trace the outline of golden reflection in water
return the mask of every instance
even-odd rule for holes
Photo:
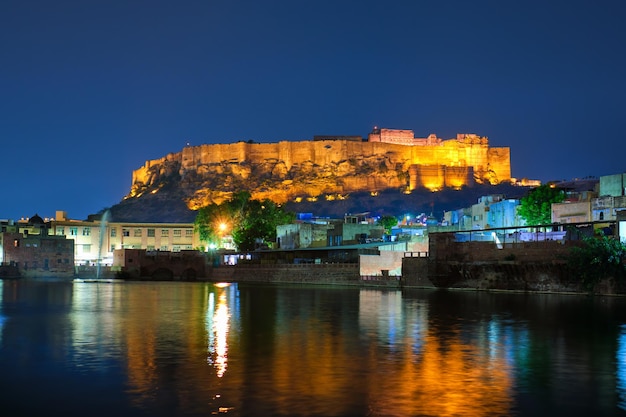
[[[157,361],[158,317],[156,313],[159,309],[159,295],[157,291],[142,292],[127,291],[123,295],[119,305],[142,305],[141,320],[127,320],[124,326],[124,330],[126,337],[128,384],[134,394],[133,402],[140,406],[153,398],[158,387],[159,373]]]
[[[209,295],[209,301],[207,306],[206,321],[208,340],[208,353],[207,362],[216,368],[216,375],[221,378],[226,371],[227,367],[228,341],[227,341],[229,330],[229,322],[230,314],[228,306],[226,291],[222,288],[218,286],[218,296],[217,307],[215,304],[215,295],[212,291]]]
[[[368,391],[379,395],[371,398],[369,411],[371,415],[399,416],[414,415],[459,416],[482,416],[509,415],[512,404],[512,372],[508,363],[506,349],[490,331],[490,324],[476,325],[476,334],[462,336],[459,322],[439,328],[430,323],[427,304],[414,303],[408,306],[398,294],[362,291],[360,299],[359,320],[363,332],[369,335],[369,363],[365,364],[372,372]],[[379,364],[381,346],[396,351],[397,359],[391,363]]]

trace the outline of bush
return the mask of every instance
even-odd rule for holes
[[[604,278],[613,278],[617,280],[623,279],[626,274],[626,269],[622,261],[626,255],[626,246],[613,237],[602,236],[600,237],[584,237],[582,246],[572,248],[567,260],[569,266],[574,274],[578,275],[581,280],[583,285],[587,290],[592,291],[597,283]]]

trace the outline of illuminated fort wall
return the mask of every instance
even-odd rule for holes
[[[442,140],[433,135],[425,139],[415,138],[412,131],[381,129],[379,134],[371,134],[368,141],[347,140],[283,141],[275,143],[251,143],[243,142],[185,147],[181,152],[170,154],[162,158],[145,162],[144,166],[133,172],[133,188],[158,185],[160,178],[176,169],[182,178],[192,174],[197,178],[228,173],[247,180],[252,174],[265,176],[278,184],[282,181],[289,186],[291,192],[295,194],[309,191],[309,195],[332,192],[338,193],[379,190],[398,187],[412,189],[423,187],[435,190],[445,187],[458,187],[470,184],[475,180],[494,184],[511,179],[509,147],[490,148],[486,138],[473,135],[459,134],[456,139]],[[386,166],[385,173],[359,171],[359,167],[367,164],[371,167]],[[318,178],[317,183],[311,181],[299,182],[289,180],[298,177],[293,173]],[[270,191],[258,191],[257,196],[264,192],[268,196]],[[404,178],[397,173],[407,174]]]

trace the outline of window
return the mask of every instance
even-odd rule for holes
[[[160,247],[161,252],[162,251],[166,251],[168,250],[168,246],[166,245],[164,245]]]
[[[151,228],[153,229],[147,229],[147,236],[150,237],[155,237],[155,229]]]
[[[56,235],[59,236],[63,236],[65,234],[64,227],[57,227],[56,231]]]
[[[89,227],[84,227],[82,231],[82,235],[85,236],[90,236],[91,232],[91,228]]]
[[[169,229],[162,229],[161,232],[161,236],[164,237],[168,237],[169,235]]]
[[[112,237],[116,237],[117,235],[117,228],[113,227],[112,227],[110,232],[110,236]]]
[[[181,248],[180,245],[174,245],[172,251],[175,252],[180,252]]]
[[[130,235],[129,229],[123,228],[122,231],[122,236],[127,237],[131,236]]]
[[[85,253],[90,253],[91,251],[91,245],[89,244],[86,244],[82,245],[82,252]]]
[[[134,229],[134,237],[141,237],[142,235],[142,230],[140,229]]]
[[[72,236],[76,236],[78,235],[77,228],[78,227],[70,227],[70,235]]]
[[[185,236],[188,237],[192,237],[193,235],[193,230],[191,229],[186,229],[185,232]]]
[[[155,246],[153,245],[147,245],[147,251],[153,251],[155,250]]]
[[[181,237],[181,230],[179,229],[174,229],[173,232],[173,236],[176,237]]]
[[[110,252],[114,252],[115,248],[115,245],[111,245],[110,248]]]

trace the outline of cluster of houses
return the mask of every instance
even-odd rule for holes
[[[473,239],[482,238],[496,241],[514,233],[518,236],[533,235],[533,226],[525,225],[518,215],[519,200],[509,199],[502,195],[483,196],[472,206],[444,213],[443,222],[425,221],[411,224],[405,218],[388,234],[368,213],[348,214],[342,219],[317,218],[310,214],[299,214],[295,223],[277,226],[277,239],[272,250],[262,250],[252,254],[237,254],[231,237],[226,234],[211,260],[219,264],[233,265],[242,260],[284,264],[340,262],[359,262],[361,276],[401,275],[402,257],[428,253],[428,232],[454,232],[474,233]],[[0,221],[0,276],[17,272],[21,276],[62,275],[72,276],[92,274],[98,268],[114,271],[129,267],[128,263],[139,258],[123,254],[142,251],[148,254],[197,253],[203,245],[193,223],[136,223],[107,221],[106,214],[97,220],[70,220],[65,212],[59,210],[53,218],[45,218],[35,215],[28,219]],[[556,229],[569,224],[588,224],[592,230],[609,230],[626,243],[626,173],[560,184],[568,196],[564,202],[552,205],[553,238],[564,238]]]
[[[626,173],[613,175],[603,176],[598,179],[590,178],[555,184],[565,191],[566,197],[563,202],[551,204],[551,221],[554,229],[562,229],[570,225],[590,224],[595,230],[610,228],[621,241],[626,242]],[[482,196],[477,203],[469,207],[444,213],[443,225],[436,230],[443,231],[457,230],[462,231],[504,229],[522,229],[527,226],[518,213],[519,199],[508,199],[501,195]]]

